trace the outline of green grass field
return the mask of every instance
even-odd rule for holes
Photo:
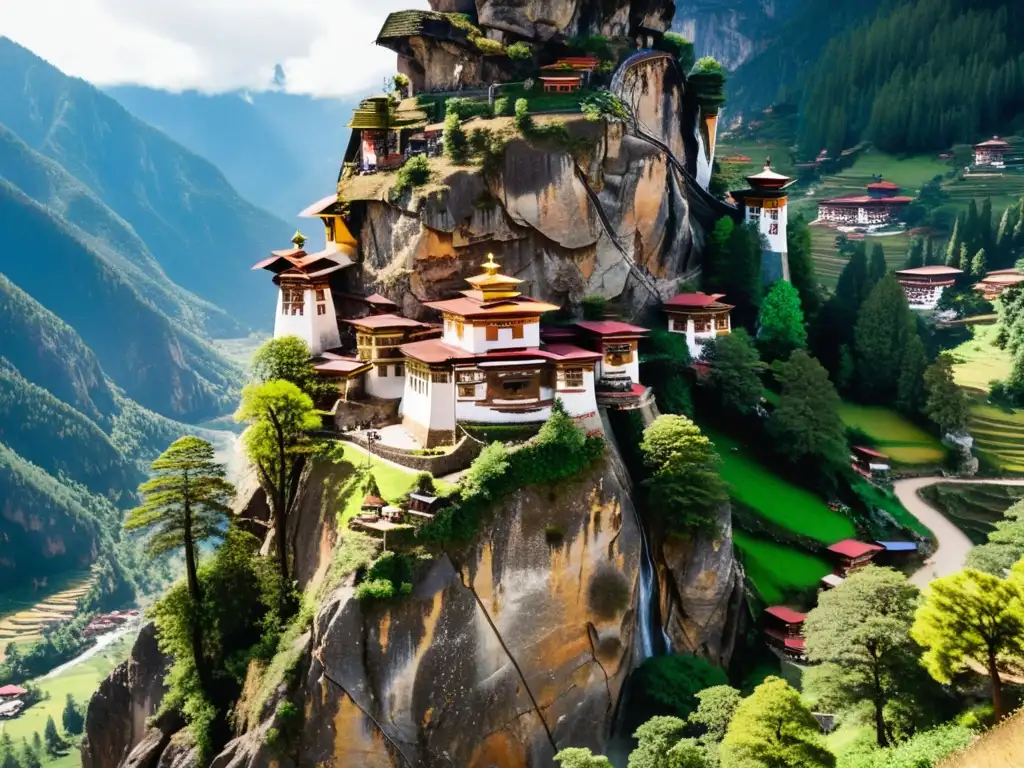
[[[891,409],[880,406],[866,406],[844,401],[839,412],[843,422],[849,428],[854,428],[868,435],[880,451],[886,453],[894,463],[908,465],[924,465],[941,463],[945,459],[946,451],[938,439]]]
[[[785,599],[787,593],[815,588],[823,576],[832,572],[833,568],[827,561],[805,552],[751,536],[742,531],[734,530],[733,534],[734,542],[748,578],[767,605],[777,604]]]
[[[833,512],[820,497],[779,477],[747,453],[738,442],[717,431],[705,429],[705,433],[713,440],[722,458],[722,477],[730,486],[730,493],[738,501],[751,508],[767,520],[795,533],[829,544],[854,535],[854,527],[851,521],[840,513]]]
[[[39,640],[46,625],[68,620],[75,614],[79,601],[89,592],[95,577],[86,569],[50,577],[46,587],[37,588],[23,587],[5,592],[0,597],[0,661],[4,658],[4,650],[9,643],[14,642],[21,644],[32,643]]]
[[[1024,409],[1006,409],[986,403],[982,397],[978,397],[972,406],[969,430],[975,441],[975,451],[1001,472],[1012,473],[1024,473]]]
[[[35,681],[43,693],[50,695],[47,699],[26,710],[20,717],[0,723],[0,732],[8,733],[17,745],[23,737],[31,742],[33,732],[38,731],[42,737],[48,715],[52,716],[59,728],[67,694],[72,694],[79,704],[85,705],[110,671],[126,657],[130,649],[131,641],[125,637],[100,653],[50,680]],[[76,747],[69,754],[57,760],[43,763],[46,765],[63,766],[81,765],[81,760]]]
[[[833,228],[819,224],[811,227],[812,253],[816,274],[819,282],[827,286],[834,287],[848,260],[845,256],[840,256],[835,246],[835,240],[839,232]],[[866,245],[869,255],[875,244],[881,244],[884,250],[887,265],[892,270],[903,268],[911,241],[908,235],[901,233],[890,235],[865,237]],[[815,214],[811,213],[807,218],[811,221]]]
[[[987,484],[952,484],[948,483],[929,486],[919,492],[926,500],[938,509],[970,538],[974,544],[984,544],[995,523],[1003,518],[1006,509],[1024,496],[1024,487],[1016,486],[1003,486]]]
[[[969,326],[972,338],[949,351],[955,360],[954,371],[956,383],[962,387],[984,393],[988,393],[990,382],[994,380],[1004,380],[1009,377],[1012,363],[1009,353],[1005,350],[997,347],[994,342],[999,329],[997,324]]]

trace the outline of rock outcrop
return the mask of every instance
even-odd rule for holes
[[[175,716],[164,717],[151,726],[148,721],[157,711],[164,692],[163,680],[169,663],[158,648],[154,624],[144,625],[137,638],[128,660],[119,665],[101,684],[89,703],[85,724],[85,736],[81,747],[83,768],[113,768],[120,765],[150,766],[167,746],[173,733],[182,727],[182,722]]]
[[[627,2],[596,2],[592,0],[476,0],[477,17],[481,26],[503,31],[520,38],[548,40],[557,35],[574,36],[602,35],[606,37],[628,37],[646,32],[667,30],[672,18],[672,4],[657,0],[631,0]],[[449,5],[451,0],[432,0],[432,6]]]

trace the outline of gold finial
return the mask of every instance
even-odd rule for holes
[[[291,241],[297,249],[302,249],[307,239],[300,231],[296,230]]]
[[[772,162],[770,156],[767,156],[764,168],[767,172],[772,170]]]
[[[500,269],[500,265],[494,261],[494,257],[493,253],[488,253],[488,260],[482,266],[486,273],[492,276],[498,274],[498,270]]]

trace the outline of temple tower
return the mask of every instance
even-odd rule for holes
[[[730,193],[744,211],[744,223],[755,223],[762,238],[761,278],[766,285],[780,279],[790,281],[787,244],[788,194],[785,190],[795,181],[774,171],[769,157],[761,173],[746,177],[751,188]]]

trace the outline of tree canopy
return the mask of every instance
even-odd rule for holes
[[[285,380],[294,384],[311,397],[315,399],[337,393],[337,386],[319,376],[312,364],[310,350],[308,344],[298,336],[288,335],[267,340],[254,353],[251,366],[253,378],[258,382],[266,382],[276,380]]]
[[[795,349],[807,347],[807,333],[800,298],[796,288],[789,281],[779,280],[774,283],[762,304],[758,322],[757,343],[763,358],[767,362],[787,358]]]
[[[886,703],[907,689],[908,671],[916,668],[919,649],[909,635],[919,597],[918,590],[901,574],[891,569],[869,566],[853,573],[837,588],[820,593],[816,607],[808,614],[804,627],[808,659],[820,665],[813,670],[814,683],[811,687],[825,699],[852,708],[862,701],[871,701],[874,711],[876,743],[881,747],[888,744],[888,731],[885,716]]]
[[[715,400],[723,412],[747,415],[753,412],[760,401],[763,389],[761,373],[768,367],[762,362],[753,340],[744,329],[738,328],[731,333],[716,337],[708,349],[706,359],[711,365],[707,378],[709,396]]]
[[[970,401],[968,395],[955,384],[952,357],[944,352],[924,371],[923,384],[925,395],[924,414],[944,432],[960,432],[966,429],[968,423]]]
[[[800,699],[800,694],[781,678],[770,676],[757,686],[751,695],[741,701],[729,725],[721,746],[720,759],[721,768],[832,768],[836,763],[834,755],[825,747],[817,721]]]
[[[865,401],[875,403],[889,403],[897,399],[904,356],[910,342],[917,334],[915,316],[909,307],[905,293],[894,276],[888,276],[878,282],[860,308],[854,333],[857,388],[858,393]]]

